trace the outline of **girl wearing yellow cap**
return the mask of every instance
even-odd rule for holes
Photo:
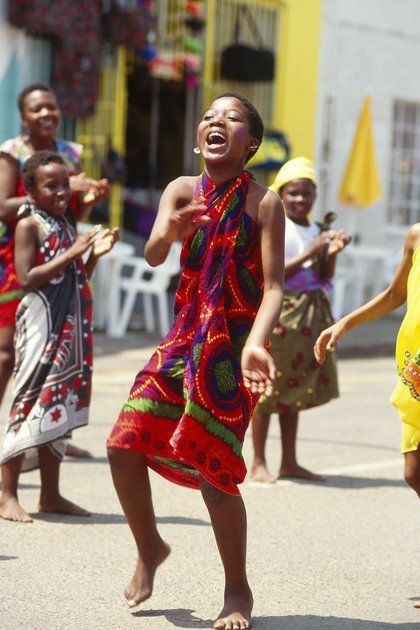
[[[278,323],[271,336],[271,352],[276,364],[277,371],[272,395],[262,397],[254,413],[253,426],[254,459],[250,477],[256,481],[274,482],[265,461],[265,445],[271,413],[278,413],[280,421],[282,445],[282,458],[278,478],[289,477],[317,481],[323,478],[298,465],[296,454],[296,442],[299,411],[321,405],[338,396],[337,373],[334,353],[330,353],[322,367],[317,363],[313,354],[313,345],[319,333],[333,322],[326,292],[334,272],[337,254],[352,240],[342,229],[336,232],[329,229],[329,224],[321,226],[308,218],[316,197],[317,178],[313,165],[307,158],[300,157],[287,161],[279,171],[270,189],[280,194],[286,214],[285,249],[285,287],[283,307]]]

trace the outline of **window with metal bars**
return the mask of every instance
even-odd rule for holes
[[[396,225],[407,226],[420,221],[420,103],[401,100],[396,100],[394,104],[392,139],[392,149],[390,183],[390,196],[388,214],[388,219],[391,224]]]

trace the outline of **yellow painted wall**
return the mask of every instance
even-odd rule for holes
[[[292,157],[303,155],[311,159],[314,157],[315,144],[318,72],[322,0],[283,0],[281,9],[280,36],[277,65],[276,90],[274,113],[274,120],[275,126],[287,134],[292,148]]]

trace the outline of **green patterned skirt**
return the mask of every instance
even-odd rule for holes
[[[275,413],[286,414],[321,405],[338,396],[338,389],[335,351],[327,353],[327,357],[323,366],[317,363],[313,353],[314,344],[321,331],[333,323],[329,302],[322,288],[314,291],[304,292],[285,291],[282,312],[278,323],[270,338],[271,352],[276,364],[277,371],[272,395],[268,397],[261,397],[256,411],[268,414]]]

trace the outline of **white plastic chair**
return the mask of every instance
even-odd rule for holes
[[[154,332],[156,328],[156,318],[153,311],[153,296],[157,297],[159,329],[162,336],[166,335],[170,327],[169,308],[167,292],[172,278],[179,274],[181,268],[180,263],[181,243],[173,243],[166,259],[161,265],[152,268],[144,258],[132,256],[120,261],[119,267],[114,270],[113,276],[110,280],[112,298],[109,305],[110,309],[108,321],[107,334],[111,337],[119,338],[123,337],[127,329],[135,305],[136,299],[139,294],[143,296],[145,327],[147,332]],[[123,270],[129,270],[130,275],[126,276],[122,274]],[[121,296],[125,292],[125,297]]]
[[[353,281],[351,269],[337,268],[332,280],[333,290],[330,299],[331,312],[335,320],[339,319],[346,313],[346,299],[348,296],[349,290]]]

